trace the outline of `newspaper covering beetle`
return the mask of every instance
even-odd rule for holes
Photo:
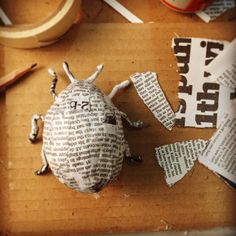
[[[140,128],[143,126],[143,122],[139,121],[134,122],[130,121],[126,114],[118,110],[111,101],[112,98],[118,90],[129,85],[129,81],[127,80],[115,86],[108,96],[104,94],[95,86],[94,81],[103,69],[103,65],[99,65],[95,73],[87,79],[83,80],[77,80],[70,71],[67,63],[63,63],[63,67],[71,82],[67,88],[62,91],[59,95],[56,94],[55,89],[57,81],[57,74],[50,68],[49,72],[53,78],[50,91],[55,100],[54,104],[50,108],[45,116],[39,115],[34,115],[32,119],[32,130],[28,140],[35,142],[38,132],[37,120],[44,120],[43,141],[42,152],[43,166],[35,173],[38,175],[45,173],[49,166],[56,178],[61,182],[69,187],[81,192],[98,192],[106,185],[120,174],[124,155],[130,158],[134,161],[142,161],[140,156],[133,157],[131,156],[128,144],[124,136],[122,120],[125,120],[131,127]]]

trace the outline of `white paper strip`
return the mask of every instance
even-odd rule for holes
[[[207,141],[200,139],[196,139],[198,140],[192,140],[180,142],[175,143],[162,146],[155,148],[157,161],[158,161],[159,165],[164,169],[166,181],[169,186],[171,186],[184,177],[189,170],[193,167],[195,161],[204,149],[207,143]]]
[[[228,179],[234,183],[236,183],[236,107],[234,107],[234,113],[229,114],[225,114],[222,120],[219,128],[211,138],[207,147],[199,158],[199,162],[203,164],[213,171],[223,176]]]
[[[7,26],[12,25],[12,23],[8,17],[2,9],[0,6],[0,18],[6,27]]]
[[[196,16],[197,15],[203,20],[207,23],[212,20],[213,20],[223,13],[227,10],[236,6],[236,4],[235,0],[216,0],[212,2],[206,9],[202,11],[196,12]]]
[[[144,102],[151,111],[158,121],[162,123],[167,129],[171,130],[175,123],[175,114],[172,109],[165,96],[158,82],[156,73],[154,72],[147,72],[145,73],[136,73],[130,77],[139,95]]]
[[[115,0],[104,0],[104,2],[105,2],[120,14],[125,18],[132,23],[144,23],[143,21],[136,16],[126,8],[118,2]]]
[[[211,21],[211,17],[203,11],[197,11],[199,12],[194,13],[204,21],[207,23],[209,23]]]
[[[227,112],[231,112],[233,99],[236,99],[236,90],[222,86],[217,82],[212,81],[210,74],[207,69],[207,66],[214,62],[215,58],[229,46],[229,43],[225,41],[218,41],[209,39],[193,38],[174,38],[172,44],[179,68],[180,79],[179,86],[179,93],[178,93],[180,104],[178,111],[176,113],[176,125],[183,127],[194,127],[203,128],[207,127],[212,128],[218,127],[219,119]]]
[[[206,67],[208,72],[211,73],[211,80],[216,81],[225,86],[233,89],[236,88],[236,37],[225,50],[217,56],[215,60],[210,64]]]

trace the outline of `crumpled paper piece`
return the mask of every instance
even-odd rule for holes
[[[197,159],[198,157],[205,148],[207,144],[208,141],[202,140],[203,139],[199,139],[195,140],[191,140],[169,144],[158,147],[155,148],[155,152],[157,160],[160,166],[164,169],[165,173],[166,182],[170,187],[185,176],[187,172],[191,170],[194,165],[194,163]]]

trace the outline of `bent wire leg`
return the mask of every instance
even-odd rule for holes
[[[138,129],[143,127],[144,124],[143,121],[138,120],[136,121],[131,121],[125,113],[121,112],[119,113],[121,113],[121,117],[127,122],[129,126],[134,128],[138,128]]]
[[[121,88],[122,89],[126,87],[130,84],[130,81],[128,80],[126,80],[114,86],[112,90],[108,96],[111,100]]]
[[[31,132],[28,138],[31,143],[34,143],[36,141],[39,130],[38,121],[40,120],[44,121],[44,116],[39,114],[36,114],[32,116],[32,121],[31,121],[32,123]]]
[[[143,160],[141,155],[131,155],[130,149],[127,140],[125,143],[125,156],[130,164],[135,163],[141,163]]]
[[[48,71],[48,73],[52,76],[53,80],[52,80],[50,88],[50,94],[52,95],[54,99],[58,96],[57,95],[55,91],[56,86],[58,79],[56,78],[58,78],[56,73],[53,69],[49,68]]]
[[[93,83],[99,75],[103,69],[104,67],[105,66],[101,64],[97,66],[96,70],[90,77],[85,80],[92,83]]]
[[[35,171],[36,176],[37,175],[41,175],[45,173],[47,171],[48,167],[48,162],[46,158],[46,156],[43,150],[42,150],[41,154],[42,158],[42,162],[43,164],[39,170]]]

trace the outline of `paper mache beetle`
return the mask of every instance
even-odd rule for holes
[[[94,82],[103,69],[103,65],[99,65],[93,75],[84,80],[77,80],[71,72],[67,63],[63,62],[63,67],[71,82],[58,96],[55,91],[57,80],[57,74],[51,69],[47,70],[53,79],[50,88],[50,92],[55,100],[45,116],[36,114],[32,118],[32,129],[29,138],[30,143],[35,143],[39,131],[38,120],[42,120],[44,123],[42,152],[41,152],[43,164],[41,168],[35,172],[38,176],[45,173],[49,167],[55,176],[65,185],[77,191],[91,193],[99,191],[111,181],[118,177],[122,168],[123,157],[126,156],[133,162],[142,162],[141,156],[131,156],[130,150],[127,142],[124,136],[122,120],[126,121],[131,127],[140,128],[144,125],[142,121],[131,121],[126,114],[118,110],[111,101],[117,91],[129,85],[129,80],[124,81],[114,87],[108,96],[103,93],[95,86]]]

